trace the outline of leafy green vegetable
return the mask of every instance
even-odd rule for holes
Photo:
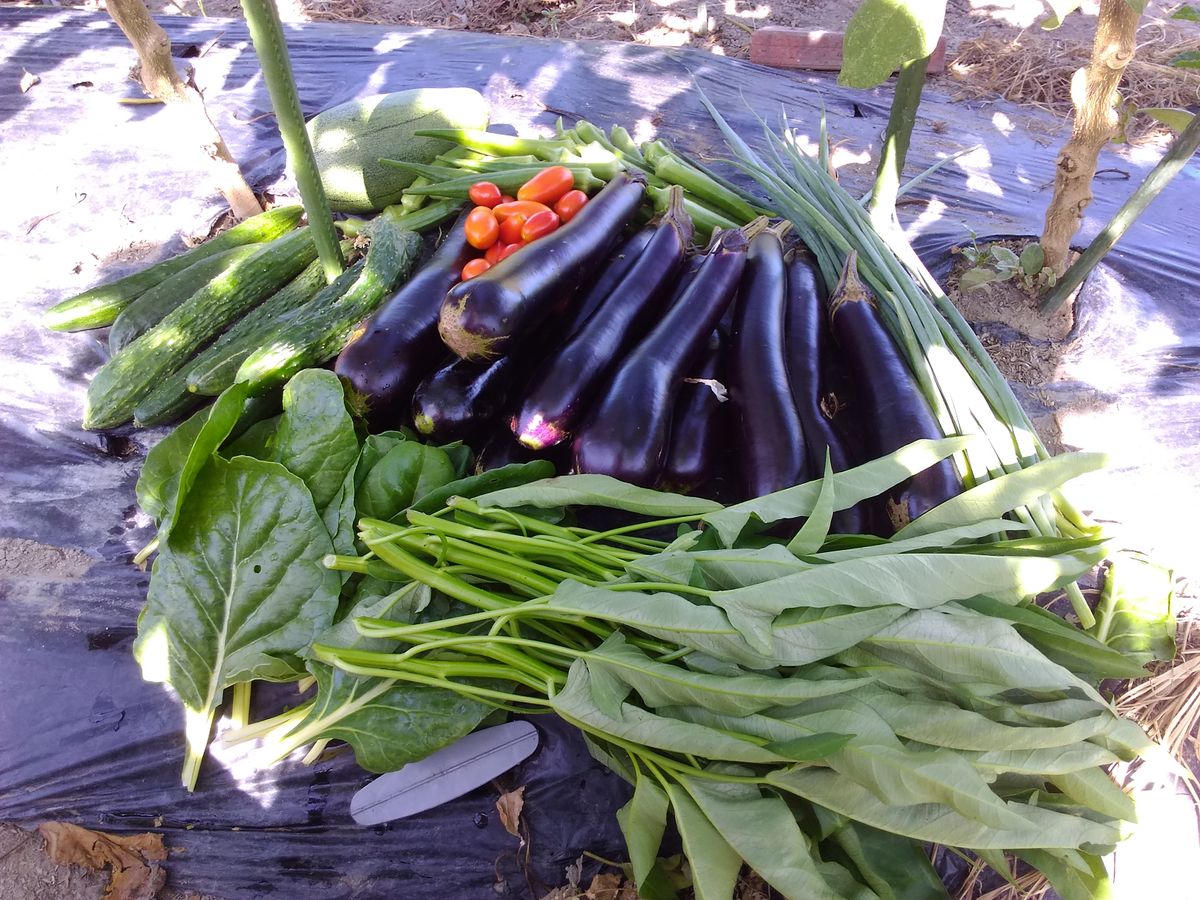
[[[847,25],[839,83],[855,88],[870,88],[882,83],[903,63],[929,56],[935,48],[941,34],[946,7],[945,0],[864,0]]]
[[[347,474],[357,461],[359,454],[359,445],[352,418],[346,408],[342,386],[337,376],[327,370],[309,369],[300,372],[289,381],[283,391],[283,411],[274,445],[275,459],[303,480],[310,492],[317,510],[323,511],[341,490]]]
[[[403,441],[394,444],[370,467],[357,490],[355,503],[359,516],[384,520],[391,519],[427,494],[455,480],[454,468],[448,456],[439,449],[410,441]],[[363,455],[365,460],[368,455],[364,448]]]
[[[537,460],[526,463],[515,463],[470,476],[458,478],[426,494],[411,507],[418,512],[434,513],[443,507],[448,499],[454,496],[472,498],[489,492],[518,487],[553,476],[555,470],[553,464],[544,460]]]
[[[828,827],[829,839],[839,847],[852,862],[860,876],[881,900],[948,900],[949,896],[944,885],[921,846],[916,841],[879,830],[817,808],[818,815],[823,814],[836,823]]]
[[[692,872],[695,897],[699,900],[726,900],[733,895],[742,860],[682,786],[671,784],[667,788],[675,819]]]
[[[660,786],[650,777],[639,775],[636,780],[633,796],[616,814],[629,851],[634,881],[640,887],[646,880],[655,863],[665,830],[669,804],[667,796]]]
[[[529,485],[486,493],[476,498],[479,505],[505,507],[528,506],[547,508],[575,505],[591,505],[639,514],[664,517],[709,513],[722,508],[720,504],[698,497],[665,493],[628,484],[604,475],[587,474],[562,476],[543,480]]]
[[[1176,622],[1172,571],[1142,556],[1130,553],[1123,553],[1116,556],[1107,570],[1103,592],[1097,610],[1097,623],[1090,631],[1096,639],[1137,665],[1174,658],[1176,650],[1175,641]],[[1139,673],[1122,677],[1138,677]]]

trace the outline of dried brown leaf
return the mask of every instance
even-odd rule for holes
[[[519,826],[521,813],[523,808],[523,794],[526,786],[522,786],[513,791],[503,793],[496,802],[496,809],[506,830],[515,837],[521,838]]]
[[[638,895],[635,886],[618,873],[601,873],[594,877],[584,896],[589,900],[638,900]]]
[[[109,867],[110,875],[103,900],[152,900],[165,885],[167,870],[160,863],[168,857],[160,834],[146,833],[123,836],[94,831],[66,822],[49,822],[39,826],[38,830],[46,842],[48,855],[55,862],[66,865],[81,865],[95,872]]]

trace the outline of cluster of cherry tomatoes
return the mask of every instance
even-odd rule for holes
[[[462,269],[461,278],[467,280],[481,274],[525,245],[555,231],[562,224],[571,220],[588,201],[586,192],[574,188],[574,174],[565,166],[552,166],[543,170],[521,186],[515,199],[502,193],[494,183],[482,180],[471,187],[468,194],[475,207],[468,215],[464,226],[467,240],[471,246],[484,252],[483,256],[469,261]]]

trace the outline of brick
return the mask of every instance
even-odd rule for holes
[[[752,62],[766,66],[823,71],[837,71],[841,69],[844,32],[815,30],[776,26],[765,26],[755,30],[750,42],[750,58]],[[937,45],[928,66],[929,74],[936,74],[945,70],[945,38],[941,37]]]

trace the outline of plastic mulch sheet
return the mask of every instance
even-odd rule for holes
[[[79,430],[85,384],[105,356],[103,333],[64,335],[41,330],[38,316],[55,301],[182,249],[181,237],[205,233],[223,204],[204,184],[193,148],[164,106],[121,103],[139,94],[127,79],[135,55],[114,23],[102,14],[8,7],[0,16],[0,160],[5,283],[0,295],[0,686],[0,820],[27,825],[56,818],[111,832],[160,830],[171,850],[171,885],[217,896],[472,898],[541,895],[585,849],[610,859],[625,853],[613,814],[627,797],[625,785],[592,761],[577,734],[556,719],[539,718],[543,748],[498,786],[526,785],[524,815],[531,833],[525,849],[502,828],[493,785],[391,827],[359,829],[347,814],[351,794],[368,779],[348,752],[253,773],[219,750],[209,756],[193,796],[181,790],[182,714],[163,686],[143,682],[129,650],[149,577],[129,562],[153,531],[134,503],[133,487],[146,451],[164,431],[93,434]],[[721,139],[692,90],[693,77],[750,141],[760,135],[754,112],[774,122],[783,108],[794,126],[814,138],[822,108],[835,138],[857,154],[872,150],[886,122],[888,95],[839,89],[831,78],[775,71],[696,52],[352,25],[310,24],[287,29],[306,114],[362,94],[420,86],[472,85],[488,95],[497,125],[546,130],[558,115],[626,125],[639,140],[658,133],[694,155],[721,156]],[[1111,450],[1114,467],[1080,484],[1080,505],[1113,524],[1123,543],[1184,566],[1195,539],[1189,522],[1200,498],[1200,296],[1194,262],[1200,165],[1193,162],[1143,217],[1085,290],[1072,336],[1060,344],[1058,374],[1018,389],[1033,415],[1055,420],[1063,446]],[[965,146],[981,147],[932,176],[914,195],[924,201],[904,208],[933,258],[971,233],[1038,233],[1060,138],[1047,119],[1007,103],[954,103],[935,80],[923,102],[908,166],[912,173]],[[252,48],[241,21],[163,18],[180,64],[192,66],[213,116],[255,188],[286,191],[282,152]],[[1130,158],[1107,152],[1083,237],[1092,236],[1155,162],[1134,152]],[[843,169],[847,184],[866,189],[869,165]],[[26,93],[16,90],[24,70],[41,77]],[[1001,344],[1014,336],[998,326],[990,331]]]

